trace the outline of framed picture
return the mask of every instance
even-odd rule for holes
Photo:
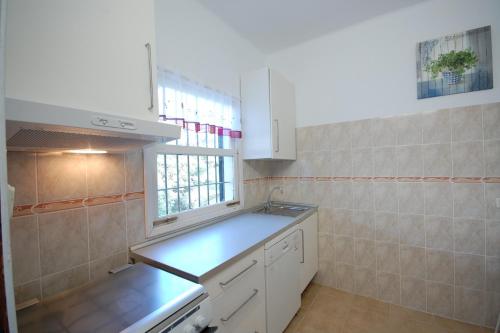
[[[492,43],[490,26],[480,28],[466,31],[418,43],[417,48],[417,95],[419,99],[484,90],[493,88]]]

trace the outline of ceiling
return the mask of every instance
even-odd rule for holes
[[[197,0],[218,16],[241,35],[250,41],[258,48],[265,53],[269,53],[292,46],[335,30],[340,29],[391,11],[417,4],[427,0]]]

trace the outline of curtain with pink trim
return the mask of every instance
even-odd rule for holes
[[[214,136],[225,137],[224,140],[231,139],[239,139],[243,136],[240,127],[240,101],[236,98],[217,90],[208,87],[168,70],[159,69],[158,74],[158,91],[160,110],[159,116],[161,121],[177,124],[183,127],[183,135],[187,137],[187,141],[195,134],[199,145],[199,137],[207,138],[210,143],[210,138]],[[206,146],[212,146],[208,142]],[[194,145],[187,143],[183,143],[187,145]]]

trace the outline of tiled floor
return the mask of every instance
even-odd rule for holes
[[[355,295],[315,284],[311,284],[304,292],[302,298],[302,307],[284,333],[491,333],[491,330],[411,310],[372,299]]]

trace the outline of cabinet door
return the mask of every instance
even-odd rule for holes
[[[316,213],[299,223],[299,230],[302,242],[302,254],[300,272],[300,291],[302,292],[307,286],[317,272],[318,270],[318,214]]]
[[[272,132],[272,150],[274,159],[285,159],[292,160],[296,159],[295,120],[295,98],[293,85],[280,74],[270,69],[270,97]]]
[[[157,119],[156,96],[156,88],[152,89],[155,107],[150,110],[150,84],[148,54],[145,45],[151,43],[153,87],[156,83],[155,55],[154,4],[154,0],[88,0],[84,1],[70,0],[17,0],[9,2],[7,17],[6,56],[6,96],[18,99],[152,120]]]

